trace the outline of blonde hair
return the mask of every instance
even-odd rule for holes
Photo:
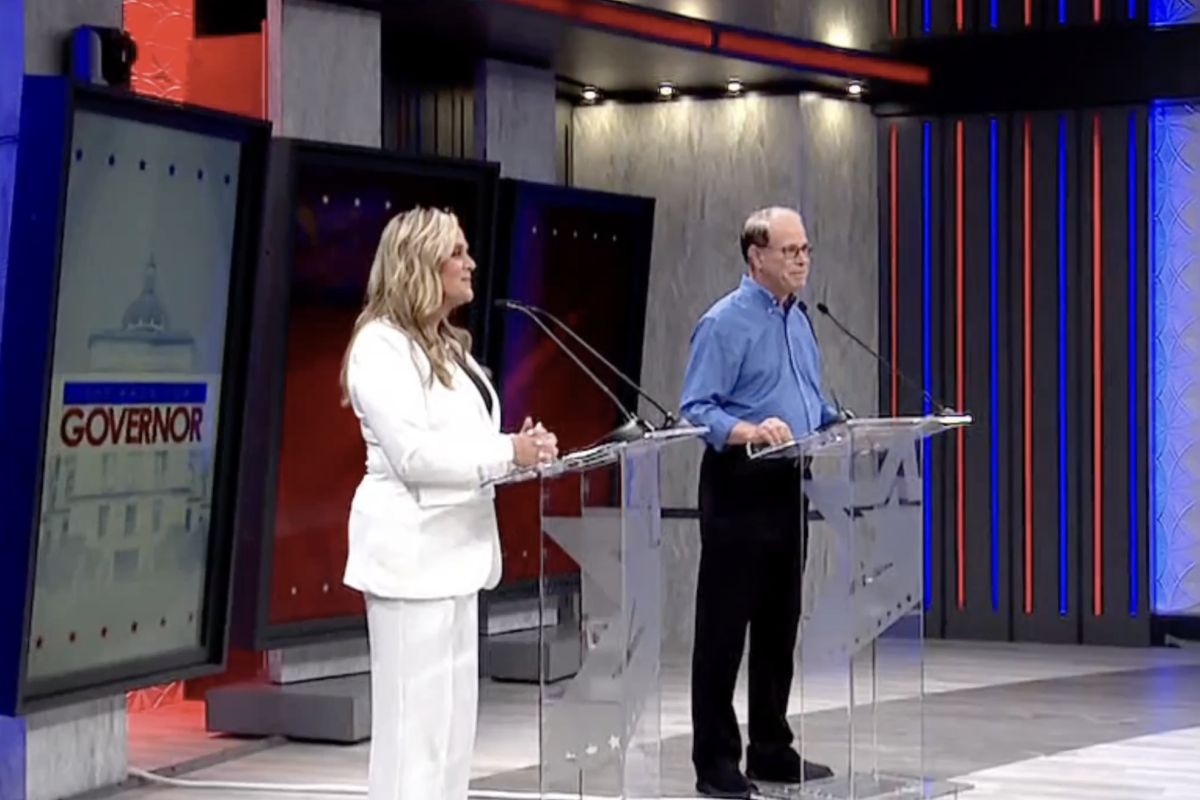
[[[470,349],[471,338],[467,332],[449,323],[442,311],[444,298],[439,266],[454,253],[460,228],[457,217],[451,212],[417,206],[392,218],[383,230],[368,279],[363,309],[356,320],[343,360],[340,379],[343,405],[348,404],[348,369],[350,352],[358,332],[369,322],[382,319],[404,331],[418,346],[431,364],[430,386],[435,378],[448,388],[451,383],[451,363],[462,358]]]

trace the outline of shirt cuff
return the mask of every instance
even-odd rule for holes
[[[840,415],[839,411],[832,406],[824,403],[821,410],[821,417],[820,424],[823,426],[827,425],[838,419]]]
[[[497,434],[492,442],[488,443],[484,456],[483,466],[480,471],[481,483],[500,477],[513,469],[515,458],[515,444],[511,435],[503,434]]]
[[[706,441],[718,451],[723,451],[728,445],[728,441],[732,431],[738,420],[729,415],[719,415],[703,423],[709,427],[709,433],[705,435]]]

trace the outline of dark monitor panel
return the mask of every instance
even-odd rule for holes
[[[417,204],[454,210],[461,223],[478,266],[476,302],[456,320],[480,337],[480,307],[485,303],[493,232],[497,167],[485,163],[442,159],[406,158],[376,150],[281,139],[273,150],[267,241],[254,361],[259,379],[248,400],[256,438],[248,440],[243,470],[260,502],[245,512],[239,575],[239,644],[259,648],[290,642],[353,635],[364,629],[362,597],[341,583],[347,554],[347,524],[351,500],[364,471],[364,452],[359,425],[351,409],[341,405],[339,375],[344,352],[363,301],[367,278],[383,227],[396,214]]]
[[[539,306],[558,317],[634,381],[640,379],[655,205],[653,199],[504,179],[498,232],[500,260],[493,282],[494,296]],[[489,306],[488,333],[490,362],[497,373],[506,430],[518,428],[526,415],[542,421],[558,435],[560,450],[573,450],[596,443],[624,421],[622,413],[543,332],[524,316]],[[506,584],[526,582],[539,576],[537,515],[539,489],[532,484],[502,487],[497,497]],[[549,511],[558,514],[578,514],[582,491],[578,477],[549,483]],[[576,346],[585,362],[630,409],[637,409],[637,395]],[[572,560],[553,546],[546,562],[547,573],[562,576],[578,571]],[[616,487],[589,484],[589,504],[605,504],[599,490],[615,495]]]

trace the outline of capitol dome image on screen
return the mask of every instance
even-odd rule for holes
[[[150,408],[151,427],[139,431],[144,406],[129,405],[109,413],[65,415],[61,428],[64,441],[77,452],[57,453],[49,464],[43,527],[49,534],[40,575],[48,587],[132,581],[142,572],[173,568],[193,571],[201,566],[203,538],[197,534],[208,529],[210,464],[202,448],[188,448],[180,418],[192,423],[185,405]],[[90,372],[188,374],[193,370],[194,342],[190,333],[170,330],[168,313],[155,291],[157,266],[152,259],[146,268],[141,292],[128,306],[118,328],[89,335]],[[130,443],[132,438],[145,446],[135,449],[103,448],[104,444]],[[165,408],[177,409],[164,419]]]

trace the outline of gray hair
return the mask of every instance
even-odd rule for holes
[[[762,247],[768,246],[770,238],[769,233],[771,223],[776,216],[782,213],[789,213],[798,214],[799,212],[794,209],[781,206],[771,206],[757,210],[750,214],[744,223],[740,239],[741,252],[746,263],[749,263],[749,249],[751,245]]]

